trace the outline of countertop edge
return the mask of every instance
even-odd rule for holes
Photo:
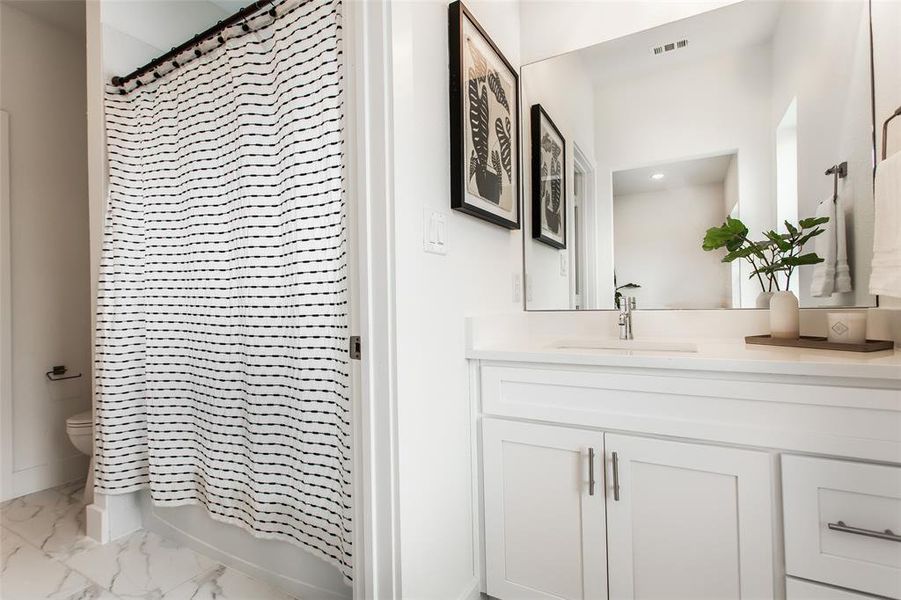
[[[833,378],[890,381],[895,384],[901,384],[901,368],[896,364],[869,364],[857,362],[823,361],[798,362],[794,360],[730,357],[719,358],[707,356],[646,355],[580,352],[536,348],[518,349],[506,347],[490,347],[486,348],[468,348],[465,355],[468,360],[554,364],[678,370],[770,375],[789,375]],[[876,358],[887,358],[893,356],[882,350]],[[901,354],[895,349],[894,355]]]

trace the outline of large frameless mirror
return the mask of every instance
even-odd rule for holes
[[[802,307],[876,305],[867,289],[873,238],[873,93],[869,6],[866,1],[749,0],[522,67],[524,199],[524,250],[527,310],[613,309],[622,295],[635,296],[640,308],[667,309],[765,308],[770,291],[794,290]]]

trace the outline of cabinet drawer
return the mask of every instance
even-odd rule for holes
[[[880,595],[901,599],[901,536],[894,533],[901,534],[901,468],[807,457],[784,455],[782,459],[786,574]]]
[[[787,600],[872,600],[872,596],[868,596],[845,590],[805,581],[787,578],[786,583]]]

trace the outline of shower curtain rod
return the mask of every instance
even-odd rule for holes
[[[192,47],[200,44],[218,34],[225,29],[248,18],[268,5],[271,6],[269,13],[274,17],[276,13],[273,0],[257,0],[206,30],[194,36],[189,40],[143,66],[122,77],[114,76],[111,81],[114,86],[122,87],[127,83],[153,71],[163,64],[179,55]],[[243,26],[245,31],[249,31],[249,27],[245,22]],[[177,68],[179,66],[178,62],[173,60],[173,66]],[[160,77],[156,73],[154,77]]]

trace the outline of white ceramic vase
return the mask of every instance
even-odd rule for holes
[[[773,292],[765,291],[767,292],[762,291],[757,297],[755,303],[756,308],[763,309],[769,308]]]
[[[773,293],[769,303],[771,336],[774,338],[791,339],[797,339],[799,336],[799,303],[797,298],[792,291],[778,291]]]

